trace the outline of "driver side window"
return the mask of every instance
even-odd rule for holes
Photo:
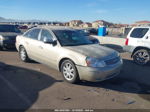
[[[50,40],[53,40],[53,37],[49,31],[44,29],[43,31],[42,29],[40,41],[44,41],[44,38],[46,38]]]

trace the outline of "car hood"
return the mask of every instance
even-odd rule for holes
[[[112,56],[116,57],[117,56],[117,52],[115,50],[102,46],[98,44],[94,44],[92,45],[87,45],[77,46],[65,47],[68,49],[79,53],[88,57],[93,57],[94,58],[101,59],[109,57],[112,58]]]
[[[5,32],[0,32],[0,35],[4,37],[8,37],[12,36],[10,37],[14,36],[14,37],[21,34],[21,33],[8,32],[3,33]]]

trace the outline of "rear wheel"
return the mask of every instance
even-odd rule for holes
[[[133,55],[133,58],[134,62],[140,65],[146,65],[150,60],[150,52],[149,54],[148,50],[144,49],[139,49],[141,50],[137,50]]]
[[[20,59],[24,62],[28,62],[29,60],[27,53],[24,47],[22,45],[19,50]]]
[[[74,63],[73,62],[69,60],[65,60],[61,65],[61,72],[63,76],[66,81],[73,84],[78,82],[79,81],[79,77],[78,72],[76,68]]]

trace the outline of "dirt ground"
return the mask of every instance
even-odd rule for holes
[[[64,82],[62,77],[60,73],[44,65],[35,62],[25,63],[20,60],[17,51],[13,50],[9,51],[0,51],[0,90],[1,88],[0,95],[0,109],[23,109],[27,110],[32,109],[150,109],[150,65],[144,66],[140,66],[133,63],[130,57],[130,54],[122,51],[119,46],[105,45],[109,47],[112,47],[120,52],[124,62],[123,68],[121,73],[116,77],[112,79],[106,81],[95,83],[83,81],[75,85]]]

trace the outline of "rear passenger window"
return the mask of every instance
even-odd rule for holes
[[[130,36],[130,37],[137,38],[143,38],[148,31],[150,29],[146,28],[135,28],[132,32]]]
[[[34,29],[30,31],[25,34],[24,36],[28,37],[35,40],[38,40],[38,36],[39,36],[40,29]]]

